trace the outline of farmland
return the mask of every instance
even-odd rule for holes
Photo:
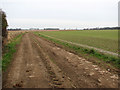
[[[8,31],[8,35],[7,40],[8,38],[8,43],[17,36],[25,32],[26,31]]]
[[[83,31],[60,31],[44,32],[39,32],[39,33],[47,35],[60,39],[73,42],[80,44],[86,45],[102,49],[113,52],[118,53],[118,30],[87,30]]]
[[[102,39],[106,46],[108,42],[112,41],[112,43],[117,41],[117,36],[116,38],[117,31],[50,31],[52,32],[46,31],[24,31],[23,34],[20,32],[15,32],[11,31],[9,35],[9,37],[11,37],[10,41],[7,46],[8,47],[5,55],[2,62],[3,64],[3,71],[5,68],[6,72],[3,73],[3,88],[117,88],[118,86],[118,68],[111,66],[110,62],[102,62],[102,60],[98,63],[97,64],[98,59],[93,57],[92,58],[90,57],[86,58],[82,55],[84,54],[79,55],[73,52],[68,50],[65,48],[60,44],[53,43],[50,39],[40,35],[44,34],[57,38],[77,43],[80,43],[90,45],[96,47],[100,46],[99,47],[101,48],[101,45],[97,44],[97,41],[91,41],[94,40],[98,40],[102,43]],[[110,48],[110,51],[117,52],[114,47],[114,50]],[[77,48],[73,46],[75,50]],[[102,49],[106,50],[107,49],[103,48]],[[98,32],[100,32],[99,34],[98,36]],[[111,46],[109,48],[113,46],[111,44]],[[93,50],[92,53],[93,55]]]

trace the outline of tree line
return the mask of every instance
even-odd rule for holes
[[[118,30],[119,29],[120,31],[120,27],[106,27],[102,28],[87,28],[82,30]]]

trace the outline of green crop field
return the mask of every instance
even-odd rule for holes
[[[77,43],[90,46],[105,50],[117,53],[118,51],[118,30],[82,30],[78,31],[40,31],[41,34],[49,35],[50,36],[60,39],[73,42],[76,43]]]

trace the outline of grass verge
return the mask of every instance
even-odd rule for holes
[[[4,53],[2,57],[2,69],[4,72],[7,68],[9,64],[10,63],[14,53],[16,52],[16,45],[20,43],[22,36],[24,33],[21,34],[17,36],[9,43],[4,47]]]
[[[43,37],[53,42],[64,46],[65,47],[69,48],[80,54],[87,54],[89,58],[90,57],[94,57],[105,62],[109,65],[110,64],[111,66],[111,63],[114,67],[119,68],[120,68],[120,58],[118,58],[118,57],[105,54],[99,52],[93,49],[89,49],[74,45],[68,43],[53,39],[54,38],[47,37],[43,35],[39,34],[41,33],[34,32],[34,34],[39,35],[37,36]]]

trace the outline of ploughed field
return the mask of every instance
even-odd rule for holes
[[[3,88],[117,88],[118,86],[118,73],[115,71],[109,68],[105,68],[92,62],[89,59],[85,59],[84,57],[76,55],[77,54],[68,51],[56,44],[49,41],[42,37],[40,37],[32,32],[26,32],[22,37],[21,41],[18,46],[17,44],[16,50],[17,49],[13,56],[13,57],[10,64],[7,69],[3,74]],[[95,34],[93,36],[92,33],[88,31],[68,31],[70,32],[64,31],[59,31],[53,32],[55,31],[51,32],[39,32],[49,35],[66,40],[71,40],[78,43],[78,42],[86,40],[86,43],[84,41],[83,45],[87,43],[87,39],[93,39],[101,41],[101,43],[103,39],[104,43],[107,41],[109,42],[109,39],[114,42],[116,41],[116,35],[117,31],[113,31],[115,32],[113,34],[112,31],[105,32],[107,31],[91,31]],[[97,41],[90,41],[92,42],[97,45]],[[106,33],[110,32],[112,33],[108,35],[104,33],[106,32]],[[98,32],[102,33],[98,36]],[[109,37],[113,35],[113,38]],[[83,37],[87,38],[83,40]],[[111,45],[110,43],[108,46]],[[84,33],[86,32],[87,34]]]
[[[19,35],[25,32],[26,31],[8,31],[8,38],[7,38],[9,42],[14,38]]]
[[[46,32],[48,31],[44,32],[39,32],[39,33],[54,37],[58,39],[60,39],[76,43],[90,46],[101,49],[112,52],[117,53],[118,53],[118,30],[80,30],[78,31],[56,31]]]

